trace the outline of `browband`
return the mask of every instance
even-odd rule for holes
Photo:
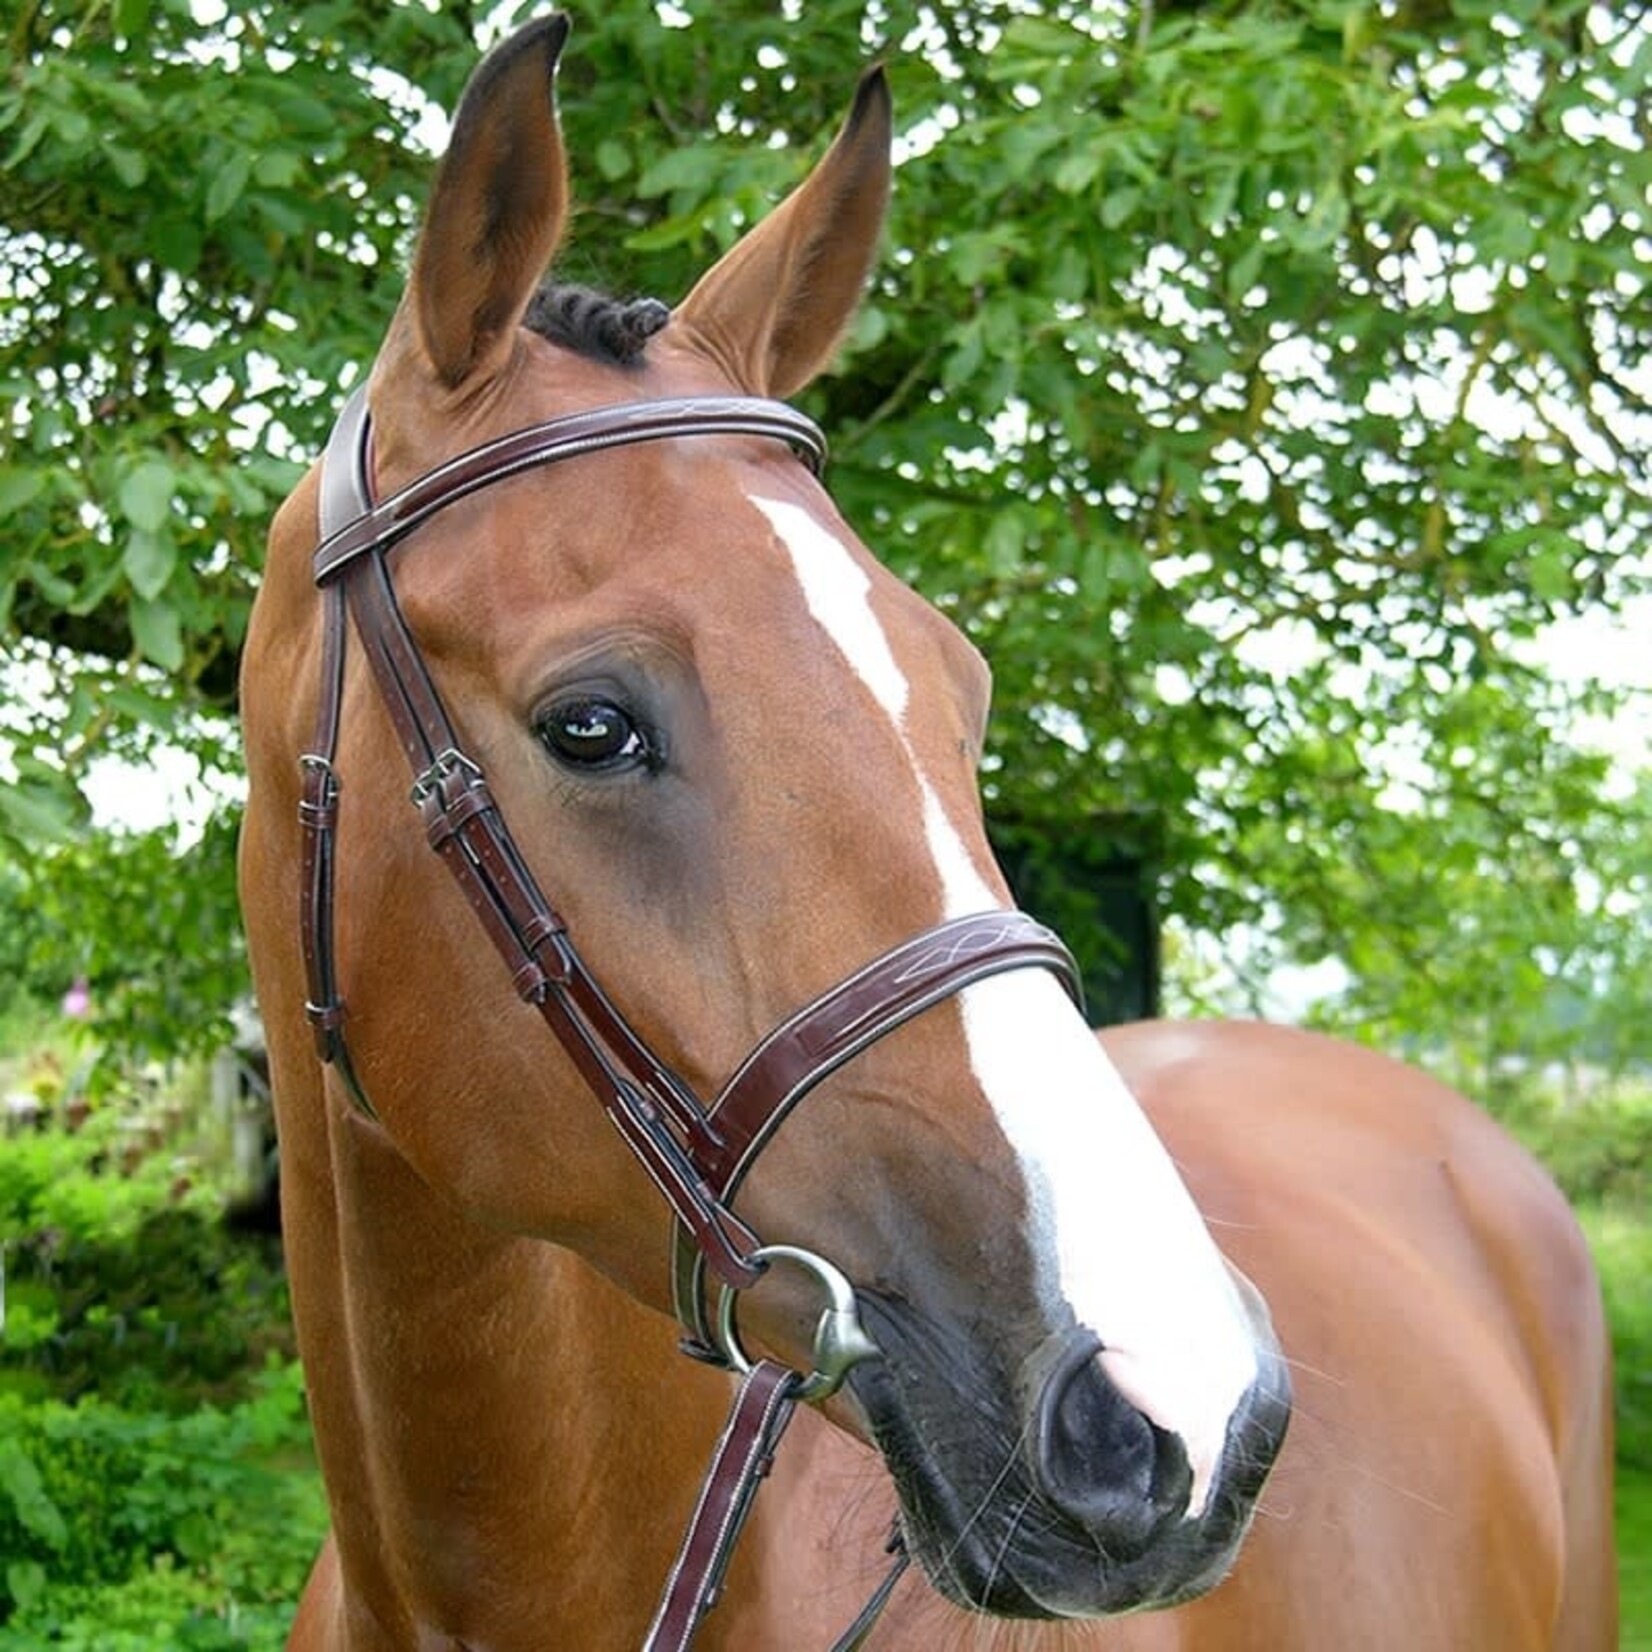
[[[814,422],[785,403],[753,397],[693,397],[600,407],[534,424],[476,447],[444,463],[378,503],[373,503],[369,468],[370,432],[364,384],[347,401],[327,445],[323,472],[322,541],[314,556],[315,583],[325,585],[365,551],[389,548],[452,503],[485,486],[539,466],[606,449],[691,434],[736,434],[781,439],[819,476],[827,458],[827,440]]]

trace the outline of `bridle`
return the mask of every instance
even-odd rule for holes
[[[351,620],[413,774],[411,794],[432,847],[447,865],[501,958],[520,997],[538,1010],[675,1215],[673,1290],[686,1353],[743,1372],[743,1382],[643,1652],[682,1652],[711,1604],[752,1497],[796,1401],[827,1398],[857,1362],[878,1352],[856,1316],[853,1287],[829,1261],[791,1246],[764,1246],[731,1206],[750,1165],[793,1108],[843,1063],[926,1009],[990,975],[1030,966],[1052,970],[1078,996],[1078,969],[1052,932],[1020,912],[999,909],[945,922],[887,952],[801,1008],[760,1042],[708,1106],[654,1053],[595,980],[515,844],[479,765],[468,755],[397,602],[386,553],[440,511],[476,491],[524,471],[603,449],[688,436],[741,435],[784,441],[817,477],[825,462],[826,440],[812,421],[783,403],[760,398],[716,396],[624,403],[539,422],[465,452],[376,503],[372,491],[370,420],[364,385],[345,403],[323,457],[314,577],[323,594],[322,678],[312,748],[301,757],[301,946],[318,1057],[334,1068],[355,1107],[376,1118],[350,1057],[333,947],[334,876],[340,785],[336,761]],[[777,1262],[804,1268],[828,1295],[807,1375],[743,1353],[734,1318],[736,1298]],[[904,1556],[837,1648],[859,1646],[904,1564]],[[715,1315],[705,1291],[708,1268],[723,1288]]]

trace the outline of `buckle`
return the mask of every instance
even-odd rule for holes
[[[332,801],[341,789],[341,783],[333,763],[327,756],[311,752],[301,753],[298,759],[301,772],[307,780],[314,776],[319,785],[319,798],[324,803]]]
[[[417,775],[411,788],[410,797],[415,806],[421,807],[441,790],[443,783],[459,775],[468,775],[467,786],[481,783],[484,778],[482,771],[476,763],[456,748],[450,747],[439,753],[429,767]]]

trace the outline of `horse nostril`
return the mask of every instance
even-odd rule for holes
[[[1097,1361],[1103,1345],[1093,1333],[1076,1327],[1065,1339],[1034,1401],[1032,1466],[1038,1485],[1053,1505],[1086,1529],[1109,1556],[1126,1560],[1142,1554],[1165,1525],[1180,1518],[1187,1506],[1193,1480],[1187,1454],[1179,1438],[1157,1427],[1121,1396]]]

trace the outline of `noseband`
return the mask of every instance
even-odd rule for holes
[[[323,455],[315,579],[323,594],[323,667],[314,740],[301,762],[302,883],[300,929],[310,1019],[320,1059],[334,1067],[356,1107],[376,1117],[349,1057],[333,947],[333,892],[340,782],[336,767],[348,630],[352,619],[413,775],[411,796],[432,847],[450,869],[523,999],[539,1011],[620,1134],[660,1190],[675,1215],[673,1290],[687,1353],[744,1372],[745,1380],[647,1644],[648,1652],[684,1648],[713,1599],[749,1500],[796,1400],[826,1398],[856,1361],[877,1353],[855,1316],[852,1288],[832,1264],[788,1246],[764,1247],[731,1204],[755,1157],[802,1098],[846,1061],[926,1009],[991,975],[1024,967],[1048,968],[1078,997],[1078,969],[1052,932],[1018,911],[999,909],[945,922],[885,953],[793,1014],[759,1043],[708,1106],[650,1048],[595,980],[515,844],[478,764],[467,753],[396,600],[386,553],[440,511],[481,488],[541,466],[615,447],[693,436],[740,435],[784,441],[816,476],[825,464],[826,440],[810,419],[774,400],[726,396],[624,403],[537,423],[468,451],[377,503],[371,488],[370,425],[364,386],[347,401]],[[804,1267],[827,1292],[812,1373],[804,1376],[768,1361],[747,1362],[734,1327],[734,1293],[751,1286],[777,1261]],[[708,1268],[725,1293],[714,1316],[706,1296]],[[840,1646],[856,1645],[871,1623],[865,1613]]]

